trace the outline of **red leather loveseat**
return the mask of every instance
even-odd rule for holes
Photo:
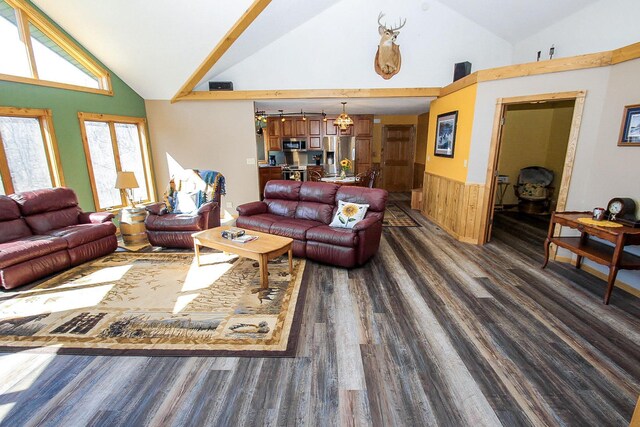
[[[294,239],[293,248],[294,255],[333,265],[350,268],[364,264],[378,251],[382,230],[382,223],[388,194],[385,190],[351,186],[339,186],[334,184],[317,182],[301,182],[281,180],[268,181],[264,191],[264,200],[241,205],[236,208],[240,215],[236,222],[237,227],[288,237]],[[339,201],[369,205],[365,217],[352,228],[335,228],[329,226],[336,212]]]
[[[113,252],[117,248],[116,227],[111,221],[113,214],[104,212],[98,213],[85,213],[80,210],[75,192],[68,188],[54,188],[18,193],[7,196],[0,196],[0,286],[6,289],[14,288],[31,282],[37,279]]]

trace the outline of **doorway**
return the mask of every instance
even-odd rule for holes
[[[410,192],[413,184],[413,169],[415,146],[415,127],[412,125],[383,125],[382,154],[382,187],[390,192]]]
[[[555,210],[564,210],[571,176],[585,93],[581,91],[503,99],[498,100],[487,180],[489,197],[487,205],[485,233],[483,244],[491,240],[494,225],[500,223],[512,226],[520,221],[523,225],[538,225],[545,222],[544,216]],[[496,214],[500,220],[508,217],[508,221],[496,221]]]

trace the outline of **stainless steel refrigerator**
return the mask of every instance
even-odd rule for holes
[[[350,172],[353,173],[356,162],[356,148],[355,137],[339,136],[325,136],[323,139],[323,163],[325,174],[326,176],[337,175],[340,173],[340,161],[346,158],[352,161],[352,168]]]

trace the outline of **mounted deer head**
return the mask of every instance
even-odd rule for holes
[[[378,30],[381,37],[376,55],[374,64],[376,72],[385,79],[389,79],[400,71],[401,63],[401,57],[399,47],[395,42],[399,34],[399,30],[406,24],[406,18],[396,27],[387,27],[386,23],[382,25],[381,20],[385,15],[381,12],[378,18]]]

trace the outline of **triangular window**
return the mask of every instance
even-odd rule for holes
[[[24,0],[0,0],[0,59],[0,79],[49,86],[107,94],[111,94],[109,73]]]

